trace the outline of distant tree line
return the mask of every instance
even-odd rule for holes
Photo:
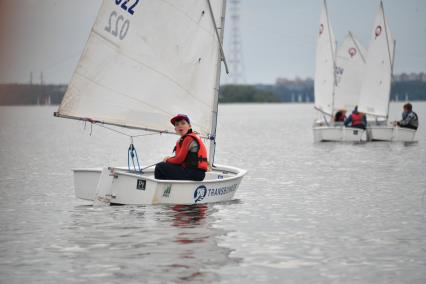
[[[244,102],[248,103],[257,102],[265,103],[276,102],[280,102],[279,98],[273,94],[271,90],[263,90],[255,86],[249,85],[225,85],[220,88],[219,99],[219,103],[235,103]]]
[[[392,83],[391,94],[391,99],[395,101],[419,101],[426,100],[426,81],[399,81]]]
[[[293,84],[258,85],[249,86],[247,85],[226,85],[221,87],[220,98],[220,102],[224,103],[233,102],[278,102],[291,103],[314,102],[314,85],[312,80],[307,83]],[[398,81],[392,83],[390,97],[392,101],[421,101],[426,100],[426,81]]]
[[[225,85],[221,86],[219,94],[219,103],[237,103],[241,102],[248,103],[252,103],[256,102],[261,103],[282,102],[286,103],[295,102],[297,103],[314,101],[314,83],[312,79],[307,80],[285,81],[282,80],[273,85]],[[51,104],[55,105],[60,103],[65,93],[67,85],[44,85],[22,84],[0,84],[0,105],[24,105]],[[396,101],[419,101],[426,100],[426,81],[422,80],[393,81],[391,91],[391,100]]]
[[[47,105],[51,104],[55,105],[60,104],[65,93],[67,85],[58,85],[24,84],[0,84],[0,105]]]

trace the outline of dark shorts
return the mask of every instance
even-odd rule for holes
[[[418,127],[410,125],[400,125],[401,128],[407,128],[417,130],[418,128]]]
[[[361,124],[357,125],[353,125],[349,127],[353,128],[356,128],[365,130],[366,129],[365,125]]]
[[[199,169],[185,168],[179,165],[170,164],[168,163],[162,162],[157,164],[155,168],[155,178],[163,180],[187,180],[202,181],[205,177],[205,171]]]

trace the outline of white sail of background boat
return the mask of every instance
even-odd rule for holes
[[[358,51],[358,55],[362,54],[362,50],[356,44],[355,40],[350,41],[346,40],[339,53],[340,59],[336,59],[336,43],[329,19],[326,1],[324,0],[321,11],[319,35],[317,40],[316,57],[315,84],[315,108],[323,115],[322,119],[315,122],[313,128],[314,142],[329,141],[357,141],[366,140],[366,135],[365,131],[357,129],[346,128],[341,125],[335,125],[333,121],[333,117],[336,111],[346,102],[352,102],[352,98],[342,92],[350,90],[352,96],[355,90],[352,90],[356,81],[346,76],[345,72],[342,68],[349,68],[348,74],[355,73],[358,67],[352,67],[349,60],[348,64],[344,61],[347,51],[342,48],[354,48]],[[336,68],[336,63],[340,63],[340,69]],[[338,78],[340,81],[340,90],[338,87]],[[338,108],[335,100],[337,100]]]
[[[336,83],[334,101],[334,110],[344,110],[349,111],[353,110],[356,105],[358,105],[362,82],[362,76],[365,66],[366,61],[365,57],[366,53],[366,49],[356,39],[350,31],[342,43],[338,48],[336,56]]]
[[[316,59],[315,80],[314,85],[315,107],[317,110],[327,115],[332,116],[333,114],[333,103],[335,80],[335,59],[336,43],[329,19],[326,0],[324,0],[322,5],[320,18],[319,33],[317,38],[316,55]]]
[[[209,152],[209,161],[213,162],[214,158],[218,97],[221,63],[224,58],[222,46],[226,0],[181,0],[177,1],[163,0],[120,0],[108,1],[104,0],[102,4],[85,49],[56,116],[87,121],[96,124],[106,124],[163,133],[175,133],[169,122],[170,118],[178,113],[190,114],[192,127],[203,137],[211,140]],[[213,165],[212,170],[206,173],[206,177],[203,182],[154,180],[152,167],[142,174],[121,168],[111,167],[102,169],[82,169],[74,171],[75,188],[77,197],[90,200],[99,199],[114,203],[128,204],[176,203],[185,204],[214,202],[232,199],[239,184],[246,171],[232,167]]]
[[[371,118],[376,119],[369,122],[369,127],[368,131],[370,140],[396,141],[413,141],[416,130],[385,126],[388,122],[390,97],[395,48],[395,42],[390,31],[384,12],[383,2],[381,1],[372,29],[367,56],[367,61],[364,73],[359,103],[359,110],[367,114]]]
[[[394,51],[394,41],[390,32],[384,13],[383,3],[381,2],[373,25],[373,29],[371,33],[370,42],[367,55],[367,62],[364,74],[359,103],[359,110],[371,116],[387,119],[388,115],[393,63]]]

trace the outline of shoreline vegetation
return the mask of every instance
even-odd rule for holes
[[[275,84],[266,85],[261,84],[255,85],[222,85],[220,88],[219,99],[219,103],[312,103],[314,100],[314,82],[311,78],[305,79],[298,78],[291,80],[279,78]],[[66,91],[67,85],[41,84],[0,84],[0,105],[59,105]],[[414,74],[404,74],[394,76],[391,91],[391,101],[426,101],[426,73]]]

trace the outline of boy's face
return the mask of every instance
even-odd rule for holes
[[[181,136],[185,135],[191,127],[191,125],[185,120],[180,120],[175,122],[175,128],[176,134],[180,135]]]

